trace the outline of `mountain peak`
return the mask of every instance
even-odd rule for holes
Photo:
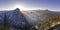
[[[16,8],[16,10],[21,10],[18,8]]]

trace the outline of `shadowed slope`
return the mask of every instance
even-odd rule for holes
[[[17,9],[10,11],[4,11],[2,12],[1,10],[0,15],[0,22],[1,20],[0,25],[5,25],[4,20],[5,19],[7,19],[3,17],[7,16],[8,22],[8,26],[11,28],[22,29],[23,30],[23,29],[27,30],[27,29],[29,25],[26,19],[19,9],[17,7]]]
[[[15,10],[7,12],[6,11],[6,15],[8,18],[8,23],[10,27],[19,28],[25,28],[25,26],[28,27],[26,26],[30,26],[29,25],[22,13],[18,10],[20,9],[15,9]]]

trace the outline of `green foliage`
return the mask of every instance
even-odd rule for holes
[[[4,18],[4,28],[2,29],[6,30],[9,30],[8,25],[8,19],[6,15]]]
[[[54,23],[55,24],[59,22],[60,22],[60,16],[53,16],[55,17],[51,17],[46,20],[39,23],[38,24],[39,29],[42,30],[48,30],[48,29],[52,27],[50,26]]]
[[[9,30],[8,25],[8,19],[5,15],[4,20],[4,25],[0,26],[0,30]]]

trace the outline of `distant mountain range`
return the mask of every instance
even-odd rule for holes
[[[51,11],[47,10],[31,10],[27,11],[22,11],[22,12],[26,18],[28,22],[32,25],[37,24],[37,23],[45,20],[53,16],[60,16],[60,12]]]
[[[20,11],[20,9],[18,8],[16,9],[15,9],[11,11],[0,11],[0,25],[4,25],[4,17],[6,16],[8,19],[8,23],[9,27],[19,28],[23,28],[24,26],[24,28],[28,26],[32,26],[38,24],[36,23],[41,22],[53,16],[60,16],[60,12],[56,12],[47,10],[34,10],[24,11]]]

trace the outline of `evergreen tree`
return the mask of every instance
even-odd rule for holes
[[[5,14],[4,21],[4,30],[8,30],[8,19],[6,15]]]

